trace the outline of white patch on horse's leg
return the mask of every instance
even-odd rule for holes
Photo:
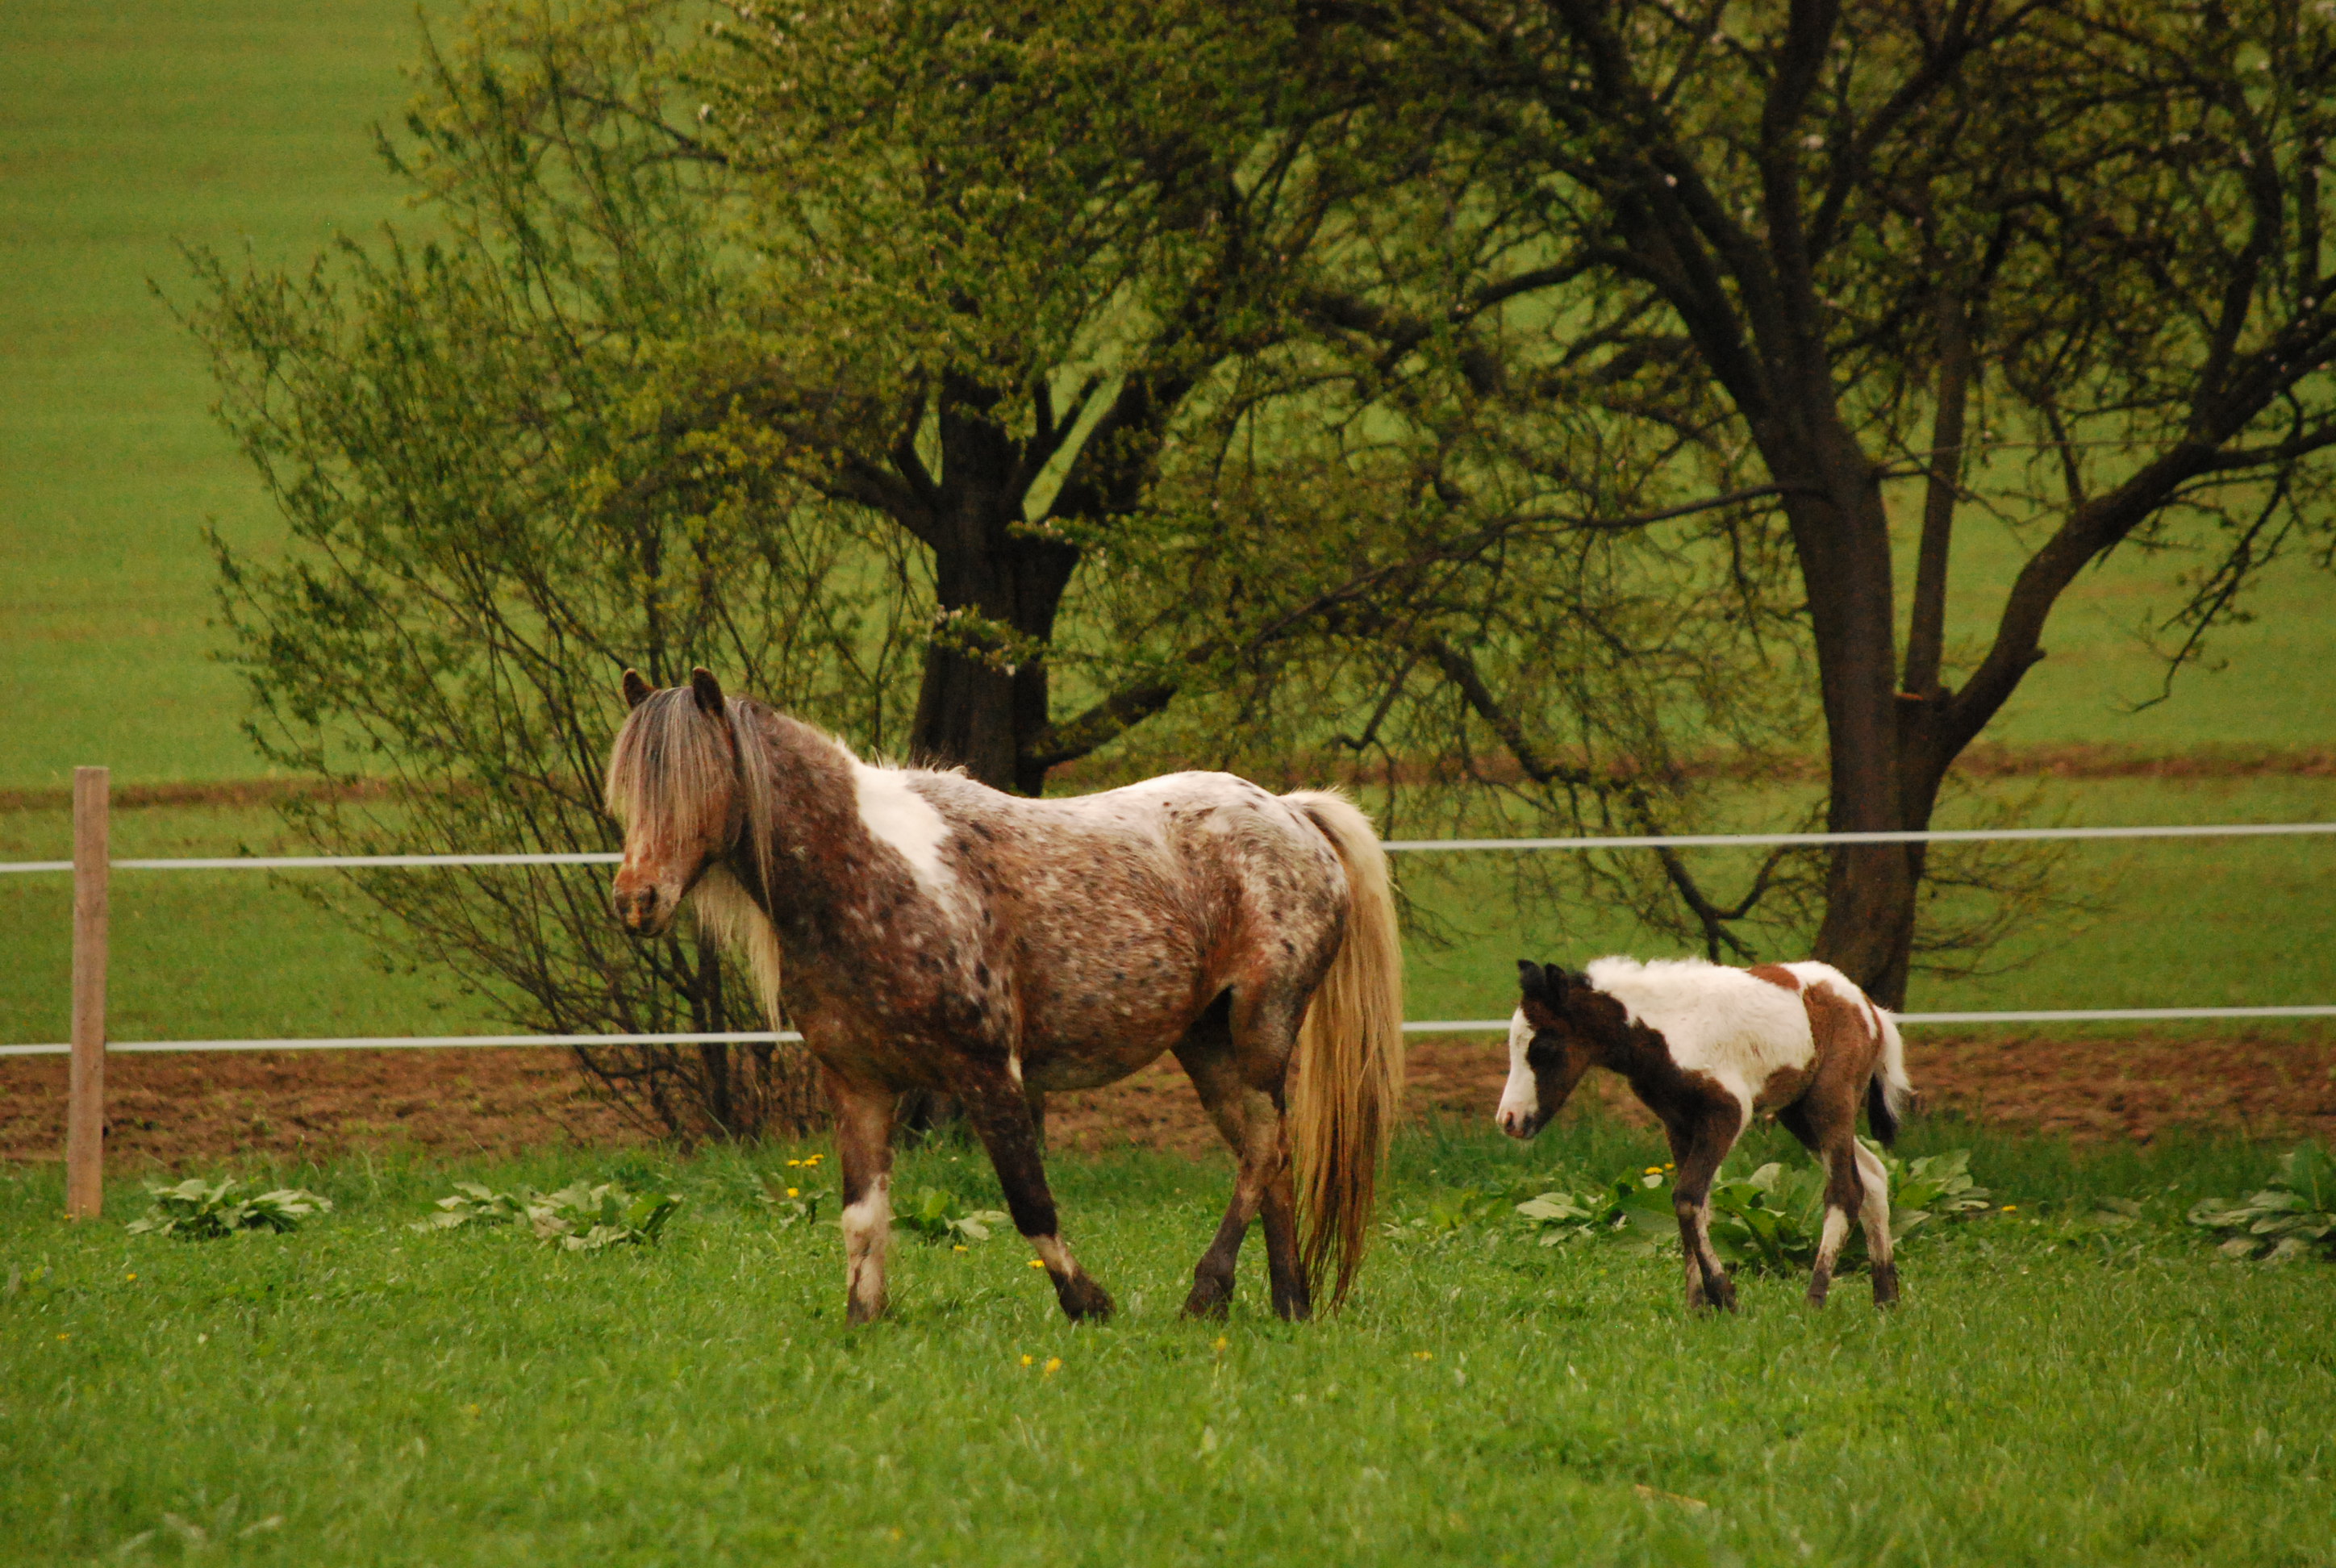
[[[890,1174],[879,1174],[861,1199],[843,1209],[841,1221],[845,1242],[848,1293],[853,1305],[864,1315],[881,1315],[885,1304],[885,1265],[890,1231]]]
[[[1530,1127],[1539,1112],[1537,1078],[1526,1060],[1533,1031],[1522,1008],[1517,1008],[1511,1019],[1508,1040],[1511,1069],[1497,1108],[1497,1124],[1512,1136],[1523,1136],[1523,1129]]]
[[[939,852],[949,835],[949,827],[934,805],[916,792],[900,772],[854,762],[853,768],[857,810],[870,833],[901,854],[920,880],[934,887],[948,883],[950,875]]]
[[[1078,1273],[1078,1266],[1066,1244],[1056,1234],[1027,1237],[1049,1273],[1068,1278]]]
[[[1851,1216],[1843,1209],[1829,1206],[1825,1213],[1817,1255],[1816,1266],[1830,1274],[1846,1236]]]
[[[1861,1218],[1870,1258],[1879,1266],[1893,1263],[1887,1172],[1879,1156],[1861,1144],[1854,1144],[1864,1189]]]

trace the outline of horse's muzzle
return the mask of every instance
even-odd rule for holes
[[[619,885],[611,891],[611,908],[618,920],[629,930],[642,935],[659,936],[671,920],[675,906],[661,898],[657,885],[652,882],[630,887]]]

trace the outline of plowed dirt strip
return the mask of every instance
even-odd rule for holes
[[[551,1049],[118,1056],[109,1062],[109,1148],[120,1169],[175,1167],[229,1158],[319,1159],[361,1149],[403,1149],[450,1158],[562,1144],[610,1148],[645,1142],[643,1133],[585,1090],[565,1055]],[[1925,1033],[1909,1041],[1910,1066],[1928,1108],[1954,1110],[2007,1128],[2065,1134],[2082,1140],[2146,1139],[2169,1127],[2213,1129],[2274,1139],[2304,1135],[2336,1142],[2336,1038],[2226,1037],[2188,1041],[2158,1036],[2083,1041]],[[1053,1146],[1091,1152],[1127,1143],[1200,1155],[1221,1146],[1180,1070],[1168,1059],[1108,1089],[1054,1096],[1048,1132]],[[1438,1040],[1412,1047],[1410,1108],[1414,1116],[1487,1119],[1507,1068],[1500,1043]],[[48,1057],[0,1060],[0,1159],[47,1162],[62,1155],[66,1062]],[[1648,1121],[1617,1080],[1599,1073],[1583,1088],[1617,1115]]]

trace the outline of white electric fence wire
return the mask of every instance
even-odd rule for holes
[[[1885,843],[2204,838],[2336,834],[2336,823],[2201,824],[2108,827],[1630,836],[1392,840],[1382,843],[1387,852],[1436,852],[1798,846],[1835,843]],[[618,864],[622,856],[614,852],[554,853],[271,856],[112,860],[112,870],[302,870],[373,867],[387,868]],[[0,873],[59,873],[72,871],[71,861],[0,862]]]
[[[508,1047],[727,1043],[799,1043],[801,1034],[791,1031],[568,1035],[492,1035],[450,1037],[366,1037],[337,1038],[108,1042],[108,1052],[288,1051],[326,1049]],[[1901,1025],[1996,1024],[2020,1022],[2078,1023],[2120,1021],[2336,1017],[2336,1004],[2187,1008],[2070,1009],[1989,1012],[1906,1013],[1894,1016]],[[1505,1034],[1511,1020],[1496,1019],[1406,1021],[1402,1027],[1406,1034]],[[0,1057],[69,1054],[68,1043],[0,1045]]]
[[[2322,835],[2336,833],[2336,823],[2274,823],[2029,829],[1386,841],[1388,852],[1579,850],[1813,845],[1833,842],[1916,842]],[[108,1042],[109,1052],[152,1052],[618,1046],[632,1044],[767,1043],[800,1041],[794,1031],[610,1035],[498,1035],[448,1037],[364,1037],[320,1039]],[[307,870],[365,867],[438,867],[620,864],[619,853],[547,853],[124,859],[110,862],[114,870]],[[2049,1023],[2336,1017],[2336,1006],[2296,1006],[1904,1013],[1897,1020],[1905,1025]],[[1406,1034],[1505,1032],[1507,1019],[1406,1021]],[[0,873],[67,872],[71,861],[0,862]],[[69,1044],[0,1045],[0,1057],[67,1054]]]

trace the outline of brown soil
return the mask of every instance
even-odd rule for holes
[[[361,1149],[401,1149],[448,1158],[563,1144],[606,1147],[644,1142],[642,1132],[586,1091],[563,1054],[540,1049],[117,1056],[109,1061],[109,1145],[118,1168],[177,1167],[238,1156],[279,1160],[322,1159]],[[1954,1110],[2006,1128],[2068,1135],[2079,1140],[2146,1139],[2174,1127],[2336,1141],[2336,1040],[2258,1037],[2072,1040],[1924,1032],[1909,1041],[1910,1066],[1928,1108]],[[1107,1089],[1055,1096],[1048,1119],[1053,1146],[1093,1152],[1127,1143],[1197,1155],[1219,1142],[1174,1064],[1166,1061]],[[1440,1040],[1416,1044],[1411,1052],[1410,1112],[1466,1119],[1488,1117],[1506,1069],[1499,1043]],[[66,1065],[62,1057],[0,1058],[0,1159],[48,1161],[62,1155]],[[1611,1115],[1649,1122],[1618,1081],[1601,1074],[1584,1086]]]

